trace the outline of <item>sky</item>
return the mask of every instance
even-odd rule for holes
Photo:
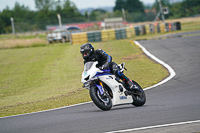
[[[110,6],[108,7],[113,6],[114,8],[115,4],[115,1],[117,0],[71,0],[69,1],[74,2],[78,9],[83,9],[91,7],[95,8],[99,7]],[[0,11],[1,11],[6,8],[7,5],[11,10],[14,6],[16,1],[20,3],[20,5],[24,4],[24,5],[29,7],[32,10],[36,10],[35,8],[35,4],[34,0],[0,0]],[[139,0],[142,1],[144,3],[154,3],[155,0]]]

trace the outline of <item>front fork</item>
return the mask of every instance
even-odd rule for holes
[[[99,81],[99,84],[101,85],[95,84],[93,85],[97,86],[97,87],[99,90],[102,97],[105,93],[105,91],[103,85],[101,81]]]

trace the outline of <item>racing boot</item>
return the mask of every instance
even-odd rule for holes
[[[127,86],[127,90],[128,89],[132,91],[137,90],[135,91],[139,91],[139,88],[135,85],[133,84],[132,80],[131,80],[122,73],[118,71],[117,75],[119,75],[117,76],[125,82],[125,86]]]
[[[138,89],[137,85],[136,85],[132,82],[133,81],[129,79],[129,80],[124,83],[128,86],[128,90],[129,89],[132,91],[136,90],[134,91],[139,91],[139,87]]]

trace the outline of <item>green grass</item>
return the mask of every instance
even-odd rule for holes
[[[199,21],[197,22],[192,22],[182,23],[181,25],[182,27],[182,31],[193,31],[200,30],[200,22]]]
[[[11,38],[15,38],[15,36],[5,35],[1,35],[0,38],[0,107],[0,117],[33,112],[51,109],[65,106],[84,102],[91,101],[87,90],[81,87],[82,85],[80,81],[83,68],[83,61],[79,52],[80,45],[59,44],[45,45],[46,40],[40,38],[45,38],[45,36],[39,36],[39,39],[34,39],[34,36],[25,36],[27,37],[20,36],[20,38],[11,40]],[[112,56],[114,61],[117,63],[125,62],[128,72],[125,71],[125,75],[139,83],[144,88],[153,85],[168,76],[167,70],[147,57],[145,55],[138,46],[131,43],[127,38],[123,40],[116,40],[104,42],[93,43],[94,47],[102,49]],[[161,35],[182,32],[200,30],[200,25],[199,21],[191,22],[182,22],[182,31],[175,31],[164,33],[136,36],[131,39],[132,40],[149,39],[156,36]]]
[[[6,49],[0,50],[0,113],[0,117],[33,112],[50,109],[74,104],[84,102],[91,101],[87,90],[81,87],[82,85],[80,81],[83,68],[83,61],[79,52],[80,45],[56,44],[43,47],[36,47],[13,49]],[[125,74],[138,82],[144,87],[152,85],[160,81],[168,75],[168,72],[160,65],[151,60],[149,60],[137,46],[132,44],[129,40],[117,40],[105,42],[93,43],[94,47],[102,49],[112,56],[114,61],[117,63],[125,62],[128,70]]]
[[[37,33],[39,34],[34,33],[36,34],[26,33],[15,33],[17,34],[12,35],[14,34],[0,34],[0,39],[28,39],[37,38],[41,38],[45,39],[46,38],[46,34],[42,33]]]
[[[30,39],[4,39],[0,40],[0,49],[5,49],[20,48],[35,47],[42,47],[46,46],[46,42],[48,42],[44,39],[38,38],[32,38]]]

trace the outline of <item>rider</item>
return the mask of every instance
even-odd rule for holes
[[[80,47],[80,51],[84,60],[84,65],[86,62],[93,61],[98,61],[98,64],[101,69],[106,69],[110,68],[111,72],[112,73],[117,77],[118,77],[124,81],[125,81],[126,86],[128,86],[128,89],[133,90],[137,90],[137,86],[136,89],[132,81],[128,78],[121,72],[120,71],[117,64],[114,62],[112,62],[112,57],[102,50],[100,49],[94,50],[94,47],[89,43],[85,43],[87,44],[84,44]]]

